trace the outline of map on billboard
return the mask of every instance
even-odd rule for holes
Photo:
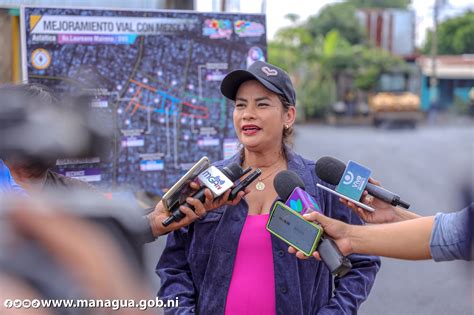
[[[222,78],[232,70],[246,67],[256,60],[266,60],[266,39],[265,16],[253,14],[198,13],[187,11],[137,11],[64,8],[24,7],[22,11],[22,45],[24,76],[30,82],[45,84],[59,93],[77,92],[78,88],[94,95],[91,105],[96,123],[111,130],[113,149],[108,159],[93,157],[86,159],[58,160],[57,166],[60,173],[87,181],[105,190],[123,189],[132,191],[143,190],[161,193],[163,189],[170,186],[204,155],[214,162],[228,157],[236,152],[238,144],[232,121],[232,104],[221,95],[219,88]]]

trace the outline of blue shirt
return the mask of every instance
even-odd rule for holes
[[[15,192],[18,193],[25,194],[25,193],[24,189],[15,182],[9,170],[2,160],[0,158],[0,194],[3,193]]]
[[[248,213],[248,204],[244,200],[235,206],[223,206],[210,212],[205,216],[185,228],[175,231],[168,235],[166,247],[158,263],[156,271],[161,280],[161,287],[158,295],[164,299],[173,299],[179,296],[179,309],[165,309],[166,314],[187,314],[195,312],[202,314],[224,314],[226,301],[241,231]],[[353,254],[349,257],[354,268],[344,277],[335,279],[333,288],[333,277],[325,264],[314,259],[300,260],[287,252],[288,245],[272,235],[272,244],[274,265],[276,309],[278,314],[355,314],[361,303],[365,301],[371,289],[380,266],[380,261],[378,257]],[[315,174],[315,164],[290,151],[288,155],[288,169],[297,173],[303,180],[308,193],[312,195],[326,215],[353,224],[363,224],[359,217],[339,202],[338,198],[316,187],[316,182],[334,188],[322,182]],[[219,167],[234,162],[240,163],[240,154],[236,155],[230,159],[215,164]]]
[[[471,244],[472,238],[472,229],[473,227],[471,223],[474,218],[474,203],[471,203],[471,205],[460,211],[453,213],[438,213],[435,217],[430,243],[430,250],[432,258],[436,261],[447,261],[459,259],[462,260],[472,260]]]

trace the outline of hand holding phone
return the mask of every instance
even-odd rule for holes
[[[269,219],[266,227],[268,231],[290,245],[302,252],[307,256],[311,256],[317,247],[323,233],[323,228],[319,225],[305,220],[302,216],[286,205],[282,201],[277,201],[271,210]]]

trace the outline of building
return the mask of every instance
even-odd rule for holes
[[[438,80],[438,102],[440,109],[445,109],[453,105],[457,98],[467,102],[468,98],[469,90],[474,87],[474,55],[445,55],[436,57],[436,76]],[[417,63],[421,71],[421,106],[423,110],[429,110],[431,105],[430,96],[430,78],[432,75],[432,60],[431,56],[421,56],[417,59]]]
[[[412,61],[416,58],[415,37],[415,14],[413,10],[390,9],[361,9],[356,12],[357,17],[364,28],[368,38],[375,46],[383,49],[408,61]]]

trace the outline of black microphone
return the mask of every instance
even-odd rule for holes
[[[207,169],[198,176],[198,178],[202,184],[199,190],[190,197],[200,200],[201,202],[205,202],[205,189],[210,189],[214,196],[217,197],[223,194],[231,187],[235,181],[250,170],[243,170],[238,163],[232,163],[224,167],[219,168],[212,166]],[[179,221],[186,216],[179,208],[182,204],[177,204],[174,208],[170,210],[171,215],[162,223],[165,227],[176,221]],[[188,207],[194,211],[194,207],[186,202],[184,206]]]
[[[333,157],[326,156],[319,159],[316,163],[315,167],[317,176],[322,180],[332,185],[338,185],[344,173],[346,166],[343,162]],[[369,194],[394,206],[400,206],[406,209],[410,208],[410,204],[402,200],[401,200],[400,196],[379,186],[373,184],[368,182],[365,188]]]
[[[279,171],[275,177],[273,183],[275,190],[280,198],[283,200],[288,200],[296,188],[298,187],[303,190],[305,190],[305,185],[303,181],[298,174],[290,170]]]
[[[303,181],[295,172],[288,170],[284,170],[277,174],[274,179],[274,187],[280,199],[286,200],[286,205],[292,208],[290,200],[297,199],[302,206],[302,211],[309,209],[317,211],[316,207],[318,207],[313,198],[304,190],[305,186]],[[317,248],[323,261],[334,276],[342,277],[350,271],[352,267],[350,260],[342,254],[332,239],[323,236]],[[292,209],[296,211],[298,209]]]

